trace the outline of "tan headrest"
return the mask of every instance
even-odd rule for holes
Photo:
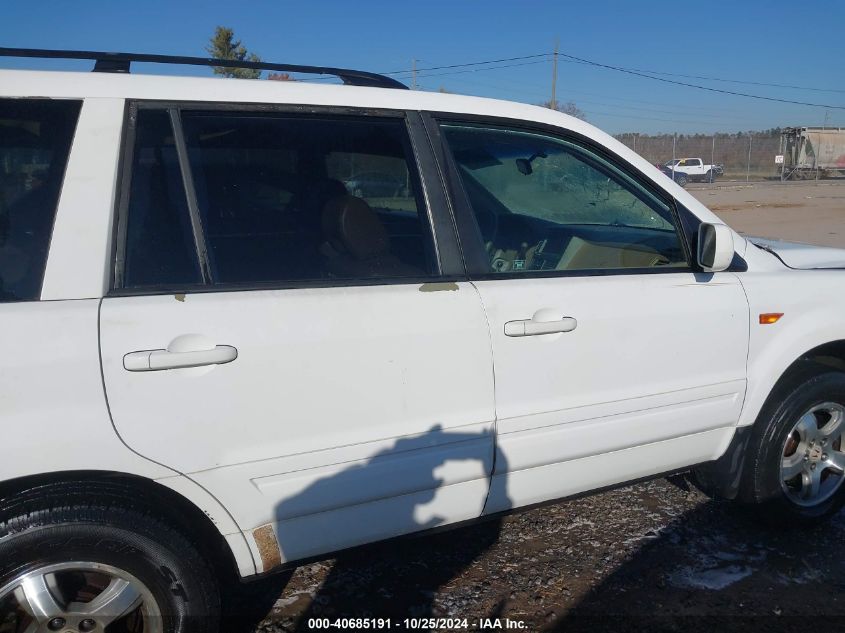
[[[363,199],[354,196],[346,195],[333,198],[326,203],[323,210],[322,221],[323,230],[327,238],[334,247],[346,252],[355,259],[364,260],[389,252],[390,247],[389,236],[377,215]]]

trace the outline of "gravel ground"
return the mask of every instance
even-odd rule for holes
[[[391,617],[395,623],[409,617],[468,618],[469,629],[478,629],[482,618],[507,618],[530,631],[765,631],[845,630],[845,513],[812,530],[762,525],[733,504],[713,501],[688,485],[683,476],[647,482],[532,510],[458,530],[371,546],[248,585],[234,610],[240,615],[225,628],[232,633],[309,631],[309,617]],[[738,230],[748,234],[845,247],[845,181],[815,184],[745,183],[692,187],[690,191]]]
[[[262,632],[309,631],[308,618],[367,617],[439,617],[468,618],[470,630],[477,627],[481,618],[510,618],[531,631],[670,631],[755,630],[782,631],[823,625],[826,631],[845,630],[845,561],[840,554],[845,540],[845,513],[820,528],[804,529],[764,526],[731,503],[713,501],[687,484],[683,477],[660,479],[527,511],[496,521],[424,537],[395,541],[356,550],[335,559],[303,566],[290,574],[254,585],[249,590],[257,597],[254,621],[266,615],[254,630]]]

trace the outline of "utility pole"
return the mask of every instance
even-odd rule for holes
[[[559,41],[556,37],[553,58],[553,70],[551,88],[551,98],[550,105],[551,109],[556,110],[557,108],[556,91],[557,73],[559,45]]]
[[[416,90],[417,88],[417,82],[416,80],[417,76],[416,63],[417,61],[415,57],[412,61],[412,90]]]
[[[712,138],[711,151],[710,176],[710,182],[712,185],[714,176],[713,175],[714,162],[715,150],[715,132]]]
[[[750,170],[751,153],[752,145],[752,136],[753,135],[749,134],[749,143],[748,152],[747,165],[746,178],[746,182],[749,182]]]

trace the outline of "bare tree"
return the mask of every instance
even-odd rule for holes
[[[556,103],[554,108],[552,108],[552,101],[547,101],[540,104],[543,107],[555,109],[565,114],[578,118],[582,120],[586,120],[586,115],[572,100],[565,103]]]

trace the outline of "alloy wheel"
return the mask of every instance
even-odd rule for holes
[[[145,633],[162,633],[162,621],[160,608],[148,588],[134,576],[125,571],[106,564],[91,562],[65,562],[38,567],[21,574],[0,587],[0,629],[8,625],[17,633],[101,633],[108,632]]]
[[[788,499],[798,505],[806,507],[818,505],[829,499],[839,488],[845,478],[845,454],[842,450],[842,437],[845,430],[845,407],[839,403],[826,402],[813,407],[799,418],[788,436],[784,445],[780,470],[781,486]]]

